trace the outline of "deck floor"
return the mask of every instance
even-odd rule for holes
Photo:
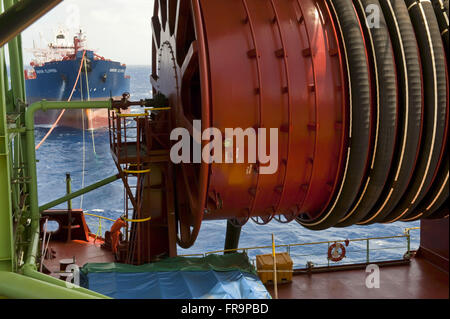
[[[90,242],[75,240],[69,243],[63,242],[55,242],[51,241],[49,245],[56,253],[55,258],[50,260],[46,259],[44,265],[52,272],[59,272],[60,266],[59,261],[63,259],[72,259],[75,255],[75,263],[80,267],[87,263],[95,263],[114,262],[114,257],[111,252],[100,247],[103,242],[103,240],[98,239],[94,244],[94,238],[90,237]],[[52,274],[57,278],[59,274]]]
[[[345,270],[330,272],[294,275],[292,283],[283,284],[278,286],[278,294],[280,299],[426,299],[449,298],[449,278],[448,273],[438,268],[424,259],[415,256],[409,265],[386,266],[380,267],[380,288],[368,289],[365,284],[367,274],[364,269],[354,270]],[[75,256],[76,264],[80,267],[89,262],[114,262],[114,258],[111,252],[100,248],[103,242],[99,239],[95,244],[92,237],[89,242],[73,241],[69,243],[61,242],[51,242],[49,246],[56,252],[56,258],[45,261],[45,265],[51,271],[56,273],[52,275],[58,277],[60,259],[69,259]],[[266,285],[267,289],[274,296],[273,285]]]
[[[448,273],[436,267],[424,259],[416,257],[412,259],[410,265],[386,266],[380,268],[380,288],[368,289],[365,284],[367,274],[364,269],[358,270],[345,270],[333,272],[294,275],[292,283],[283,284],[278,286],[278,297],[281,299],[432,299],[449,298],[449,278]],[[272,285],[267,285],[267,288],[273,297],[274,294]]]

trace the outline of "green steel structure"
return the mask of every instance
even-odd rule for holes
[[[37,271],[41,256],[39,250],[40,244],[39,223],[41,209],[38,204],[38,198],[34,128],[34,114],[36,110],[62,109],[111,108],[111,101],[87,102],[38,102],[28,106],[26,102],[21,41],[20,34],[22,30],[60,2],[53,0],[36,1],[22,0],[4,0],[0,5],[0,76],[0,297],[13,298],[34,298],[38,296],[42,298],[106,298],[105,296],[77,286],[69,287],[64,281],[48,276]],[[118,176],[113,176],[69,195],[73,198],[116,180]],[[8,73],[5,53],[7,49],[9,54],[9,71]],[[58,200],[43,206],[50,208],[62,201]],[[8,41],[7,48],[2,45]],[[63,198],[63,202],[69,199]]]

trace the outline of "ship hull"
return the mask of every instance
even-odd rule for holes
[[[34,68],[36,74],[35,78],[26,78],[26,88],[27,102],[30,104],[44,99],[50,101],[73,101],[88,100],[93,101],[119,97],[124,93],[130,91],[130,78],[125,76],[126,66],[116,62],[105,60],[95,60],[92,51],[86,51],[86,67],[83,63],[78,81],[77,80],[82,57],[79,53],[76,59],[72,60],[50,62]],[[84,128],[95,129],[103,128],[108,126],[108,117],[107,110],[88,110],[84,111],[84,117],[81,110],[66,110],[58,125],[61,126],[66,126],[80,129]],[[50,125],[54,123],[60,113],[59,109],[54,111],[37,112],[35,120],[36,124]]]

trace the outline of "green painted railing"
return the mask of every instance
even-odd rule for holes
[[[52,208],[63,203],[71,201],[71,200],[94,190],[111,183],[119,179],[119,175],[114,175],[100,181],[74,192],[72,192],[60,198],[45,204],[39,207],[39,211],[41,212],[48,209]]]

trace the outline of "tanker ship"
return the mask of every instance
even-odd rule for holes
[[[56,33],[55,40],[44,49],[33,48],[34,59],[30,63],[30,68],[25,70],[25,85],[27,102],[31,103],[45,99],[49,101],[71,101],[84,100],[88,101],[103,100],[112,97],[120,97],[125,92],[129,92],[130,86],[130,77],[126,75],[126,65],[119,62],[109,60],[86,48],[86,35],[80,30],[71,40],[66,30],[60,28]],[[67,110],[58,121],[58,125],[72,127],[80,129],[95,129],[108,126],[107,111],[89,109],[81,111]],[[36,124],[53,124],[58,118],[61,111],[51,110],[47,112],[36,112]]]
[[[448,129],[449,116],[448,41],[448,1],[382,0],[155,0],[152,16],[152,99],[132,101],[128,95],[102,101],[40,102],[26,103],[20,49],[20,32],[61,2],[57,0],[10,0],[0,16],[0,47],[7,42],[11,60],[11,91],[5,84],[4,64],[0,66],[0,296],[11,298],[322,298],[448,298],[449,186]],[[71,190],[70,175],[66,175],[67,194],[46,203],[39,202],[34,129],[36,111],[100,109],[108,113],[109,148],[115,165],[114,175],[75,191]],[[291,222],[316,234],[357,225],[363,228],[376,223],[382,226],[400,221],[420,221],[420,244],[419,249],[411,249],[411,237],[419,230],[410,228],[397,236],[354,238],[340,238],[279,245],[274,239],[269,247],[241,247],[239,242],[242,226],[249,222],[262,225],[279,221],[284,228]],[[112,225],[105,234],[92,232],[85,221],[90,218],[106,223],[106,216],[72,208],[72,200],[118,180],[123,184],[124,207],[122,217],[110,220]],[[224,249],[192,256],[180,255],[179,248],[191,248],[197,240],[203,221],[227,220]],[[402,253],[398,258],[387,257],[388,249],[400,248]],[[164,309],[181,314],[193,310],[189,309]],[[305,262],[295,263],[296,256],[308,256]],[[54,208],[66,202],[67,209]],[[50,222],[58,226],[50,230]],[[39,153],[42,162],[46,154]]]

